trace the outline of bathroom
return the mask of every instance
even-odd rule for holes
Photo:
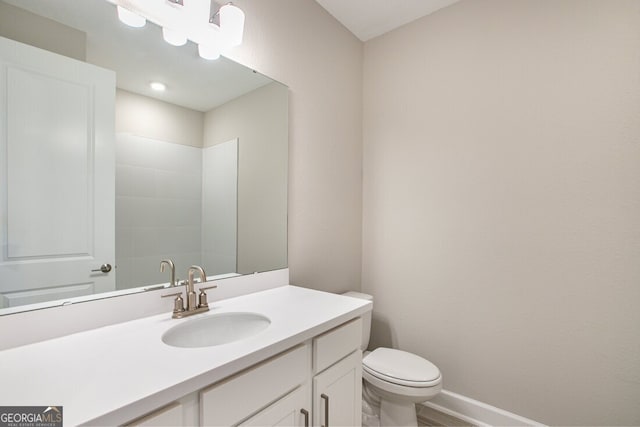
[[[386,346],[407,350],[431,360],[442,372],[444,380],[441,405],[485,424],[504,425],[495,408],[548,425],[640,425],[640,316],[635,306],[639,300],[640,179],[637,166],[640,155],[640,70],[639,1],[564,0],[555,2],[492,0],[462,0],[364,43],[314,1],[235,1],[246,15],[244,42],[227,56],[289,87],[288,230],[288,271],[290,284],[329,292],[360,291],[374,296],[371,348]]]

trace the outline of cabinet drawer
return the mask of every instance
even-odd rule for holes
[[[360,347],[362,336],[362,318],[357,318],[333,329],[313,339],[313,370],[314,374],[322,371]]]
[[[302,345],[259,364],[239,374],[203,390],[200,394],[201,425],[229,426],[235,425],[251,416],[294,389],[307,380],[310,366],[310,350],[308,345]]]

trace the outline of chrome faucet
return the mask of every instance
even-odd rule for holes
[[[206,283],[206,274],[202,267],[193,265],[188,269],[188,280],[180,282],[180,285],[184,285],[186,288],[186,297],[183,301],[182,292],[173,293],[161,296],[164,297],[176,296],[172,318],[183,318],[191,315],[208,311],[209,309],[207,298],[205,290],[217,288],[217,285],[199,288],[200,293],[196,299],[194,272],[200,276],[200,283]],[[183,305],[186,299],[186,307]]]
[[[164,272],[165,266],[169,266],[170,270],[170,287],[175,287],[176,285],[175,266],[172,260],[168,259],[166,259],[161,261],[160,266],[160,272]]]

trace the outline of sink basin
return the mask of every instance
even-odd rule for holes
[[[271,323],[268,318],[260,314],[244,312],[231,312],[211,315],[197,319],[187,321],[173,327],[163,334],[162,341],[171,346],[187,348],[207,347],[230,343],[255,335],[267,328]]]

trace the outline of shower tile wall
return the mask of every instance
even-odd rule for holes
[[[202,170],[201,149],[127,134],[118,134],[116,144],[116,289],[124,289],[151,284],[168,282],[168,273],[159,273],[159,260],[170,257],[175,262],[178,277],[183,278],[189,265],[201,263],[201,216]]]

